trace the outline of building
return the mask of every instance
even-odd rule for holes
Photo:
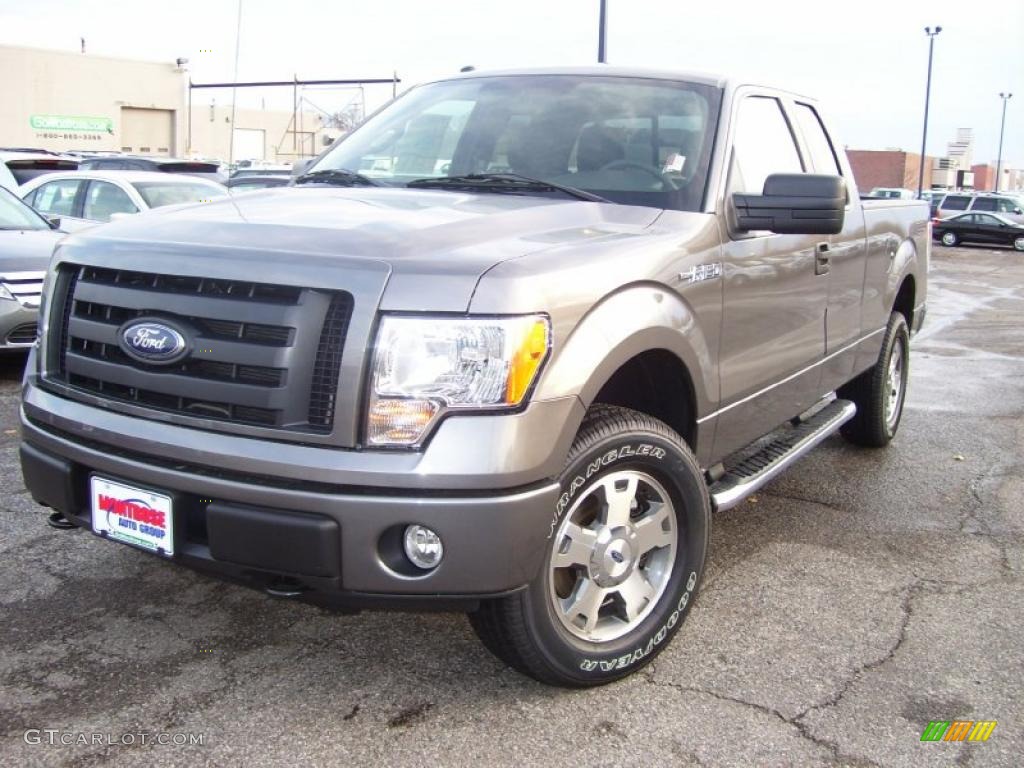
[[[234,149],[234,160],[261,160],[284,163],[318,153],[325,145],[325,130],[317,114],[307,112],[237,109],[233,126],[230,104],[214,104],[205,91],[194,91],[190,101],[187,71],[175,63],[132,60],[63,51],[0,45],[0,76],[4,85],[0,108],[0,147],[33,147],[57,151],[104,150],[159,156],[200,157],[227,161]],[[195,95],[205,94],[202,103]]]
[[[847,149],[847,156],[859,189],[865,193],[876,187],[903,188],[917,190],[920,170],[920,155],[898,149],[878,150],[855,150]],[[926,157],[923,189],[927,190],[932,188],[932,173],[934,158]]]

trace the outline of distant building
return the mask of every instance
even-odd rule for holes
[[[188,117],[188,72],[174,63],[131,60],[64,51],[0,45],[0,68],[4,84],[0,108],[0,147],[32,147],[56,151],[103,150],[158,156],[201,157],[228,161],[234,127],[234,159],[285,163],[316,154],[325,146],[319,115],[300,111],[295,120],[291,111],[237,109],[232,127],[230,104],[213,104],[207,91],[193,91],[191,126]]]
[[[911,189],[916,191],[920,169],[920,154],[895,149],[885,150],[858,150],[848,149],[847,154],[858,188],[865,193],[876,187],[886,187]],[[928,190],[932,188],[932,171],[934,158],[926,157],[923,185],[923,189]]]

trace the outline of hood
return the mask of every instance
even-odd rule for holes
[[[126,240],[168,246],[238,249],[275,253],[279,262],[283,251],[295,259],[385,262],[391,272],[380,308],[413,311],[465,311],[479,276],[498,263],[571,243],[639,233],[660,215],[659,209],[497,193],[476,194],[437,190],[394,188],[339,188],[314,185],[263,190],[201,204],[151,211],[97,227],[74,238],[75,243],[98,245],[97,240]]]
[[[45,271],[57,242],[66,236],[63,232],[52,230],[0,230],[0,273],[6,273],[24,271]]]

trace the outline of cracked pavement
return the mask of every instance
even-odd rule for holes
[[[746,504],[715,516],[707,578],[693,611],[670,647],[638,675],[609,687],[581,692],[549,689],[515,674],[485,652],[461,615],[376,613],[342,616],[215,581],[81,531],[57,532],[45,526],[45,512],[25,494],[17,463],[18,358],[0,360],[0,465],[5,489],[0,507],[0,754],[7,765],[384,765],[680,765],[1017,766],[1024,751],[1024,668],[1021,573],[1024,562],[1024,255],[1012,250],[934,248],[928,322],[914,342],[908,400],[900,435],[886,451],[857,449],[834,437]],[[91,733],[190,732],[205,734],[203,746],[28,745],[22,735],[29,728]],[[921,730],[932,720],[998,720],[986,743],[920,743]]]

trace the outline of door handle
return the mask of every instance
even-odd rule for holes
[[[828,243],[818,243],[815,249],[815,275],[823,275],[829,273],[830,269],[830,247]]]

